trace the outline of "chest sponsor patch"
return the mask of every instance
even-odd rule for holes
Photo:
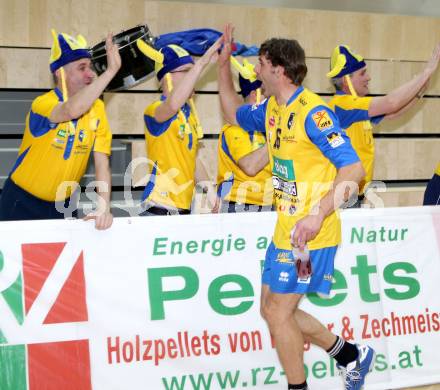
[[[278,158],[274,156],[273,159],[273,175],[285,180],[286,181],[294,181],[295,179],[295,174],[294,170],[293,161],[291,160],[287,160]]]
[[[330,117],[329,113],[325,110],[321,110],[312,115],[312,118],[315,123],[315,124],[319,130],[323,131],[324,130],[333,128],[333,121]]]
[[[59,129],[57,133],[57,136],[60,138],[66,138],[67,134],[67,131],[64,129]]]
[[[279,190],[293,196],[297,196],[297,191],[296,182],[287,182],[283,180],[276,176],[273,176],[272,181],[274,190]]]
[[[183,124],[182,123],[179,127],[178,134],[178,138],[182,140],[184,139],[185,133],[185,125]]]
[[[345,142],[340,132],[331,132],[326,136],[328,142],[332,148],[335,148],[345,143]]]

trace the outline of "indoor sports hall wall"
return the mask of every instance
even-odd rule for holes
[[[14,161],[26,113],[34,96],[53,86],[47,66],[51,42],[50,27],[73,34],[82,33],[92,46],[102,40],[108,31],[116,33],[140,24],[148,24],[153,35],[195,28],[207,27],[221,30],[227,21],[235,24],[235,38],[246,45],[258,45],[268,37],[281,36],[296,38],[305,48],[309,70],[305,85],[329,100],[333,91],[326,77],[331,50],[338,44],[347,44],[366,58],[371,77],[370,90],[372,95],[384,94],[416,74],[424,65],[440,36],[440,24],[437,18],[329,11],[303,10],[210,4],[137,0],[116,1],[112,0],[77,1],[33,0],[0,0],[0,134],[2,145],[0,153],[0,187]],[[377,159],[374,179],[386,182],[389,191],[380,194],[386,206],[421,205],[426,182],[432,175],[440,153],[440,135],[436,113],[440,111],[440,78],[436,77],[416,108],[397,121],[385,122],[375,129]],[[144,148],[142,115],[145,107],[159,96],[156,81],[152,79],[128,91],[103,94],[114,136],[114,150],[113,165],[115,197],[124,171],[131,159],[145,154]],[[205,134],[201,154],[213,179],[216,171],[216,147],[218,134],[223,123],[217,93],[216,73],[213,67],[198,84],[196,100]],[[144,172],[136,170],[133,182],[137,187],[143,184]]]
[[[48,67],[49,50],[51,43],[50,28],[73,34],[82,33],[91,45],[100,42],[108,31],[118,32],[142,24],[148,24],[153,35],[195,28],[214,28],[220,30],[227,21],[235,24],[235,38],[242,43],[259,45],[265,39],[274,36],[292,37],[298,40],[305,49],[309,71],[305,85],[328,100],[333,92],[325,76],[331,51],[338,44],[347,44],[366,58],[371,77],[370,92],[374,95],[382,95],[409,79],[422,69],[434,46],[440,39],[440,20],[436,18],[345,12],[296,10],[284,8],[262,8],[243,6],[138,0],[0,0],[0,189],[15,158],[23,130],[25,116],[33,97],[53,87]],[[440,154],[440,135],[438,114],[440,110],[440,77],[435,77],[420,104],[420,109],[413,110],[397,122],[384,123],[375,129],[377,158],[375,179],[387,182],[389,192],[380,195],[387,206],[421,205],[425,183],[432,175]],[[145,107],[160,96],[153,78],[129,91],[103,94],[114,135],[112,166],[116,190],[122,183],[122,175],[131,159],[144,154],[142,113]],[[202,144],[202,155],[213,179],[216,171],[216,144],[222,121],[217,93],[216,73],[212,68],[197,86],[197,104],[206,136]],[[135,172],[134,185],[142,184],[143,172]],[[438,385],[424,388],[428,390],[440,389]]]

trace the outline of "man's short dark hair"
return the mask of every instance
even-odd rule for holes
[[[272,38],[265,41],[261,46],[259,50],[259,55],[263,55],[270,61],[273,66],[283,66],[285,74],[295,85],[301,85],[307,73],[307,67],[305,61],[305,53],[303,49],[296,40],[292,40],[279,38]]]

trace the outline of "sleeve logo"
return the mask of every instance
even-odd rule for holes
[[[330,117],[329,113],[325,110],[321,110],[312,115],[312,118],[316,125],[318,129],[322,131],[324,130],[333,128],[333,121]]]
[[[341,134],[342,133],[335,132],[331,132],[326,136],[328,142],[332,148],[335,148],[345,143],[345,142]]]

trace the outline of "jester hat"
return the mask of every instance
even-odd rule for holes
[[[159,51],[163,56],[162,61],[156,61],[155,65],[155,69],[157,77],[159,81],[164,77],[164,75],[183,65],[188,64],[194,64],[194,60],[187,51],[179,46],[171,44],[164,47]]]
[[[346,45],[339,45],[334,49],[331,57],[330,66],[331,70],[327,74],[327,78],[339,78],[352,73],[366,66],[366,64],[362,56],[355,53]]]
[[[253,65],[245,59],[243,61],[243,65],[238,62],[235,57],[231,57],[231,61],[232,65],[236,68],[239,74],[239,78],[240,94],[245,98],[253,91],[261,87],[262,83],[261,81],[257,79],[257,76],[254,70],[254,65]]]
[[[50,63],[50,69],[52,73],[61,67],[71,62],[84,58],[92,58],[87,48],[87,43],[85,39],[82,35],[77,35],[76,38],[64,33],[57,33],[52,28],[51,32],[53,37],[53,42],[51,50]]]

